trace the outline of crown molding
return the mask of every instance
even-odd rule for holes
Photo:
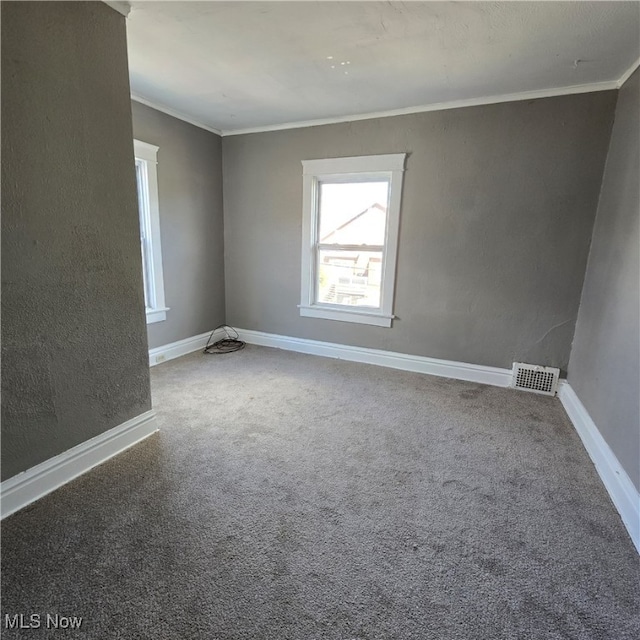
[[[129,14],[131,10],[131,6],[129,2],[123,1],[119,1],[103,0],[104,4],[109,6],[116,11],[121,14],[126,18]]]
[[[249,128],[229,130],[217,129],[198,121],[183,113],[158,102],[152,101],[132,92],[131,99],[142,104],[222,137],[295,129],[334,124],[436,111],[520,101],[611,90],[618,90],[640,64],[639,59],[631,67],[619,80],[555,88],[551,89],[537,90],[443,102],[398,109],[303,121],[293,122]]]
[[[597,83],[568,86],[550,89],[527,91],[500,95],[450,101],[399,109],[312,120],[259,127],[233,130],[221,130],[222,137],[301,128],[371,119],[469,107],[561,96],[619,89],[619,81],[607,81]]]
[[[616,84],[618,89],[622,87],[624,84],[636,70],[640,65],[640,59],[639,57],[619,79]]]
[[[217,135],[222,136],[222,131],[200,122],[178,111],[159,103],[152,101],[132,92],[130,97],[133,101],[137,102],[190,124],[208,131]]]

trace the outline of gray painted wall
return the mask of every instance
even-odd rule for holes
[[[517,360],[567,368],[616,99],[616,92],[595,93],[419,114],[341,124],[223,138],[225,253],[227,323],[247,329],[508,368]],[[303,159],[399,152],[409,152],[403,192],[394,324],[391,329],[300,317],[299,313]]]
[[[2,2],[2,479],[8,478],[150,409],[149,371],[143,297],[124,17],[101,2]]]
[[[158,172],[160,220],[166,305],[170,308],[165,321],[148,325],[149,348],[153,348],[210,331],[225,321],[223,224],[222,201],[222,153],[220,136],[206,131],[136,102],[132,102],[133,137],[158,146]]]
[[[640,260],[640,195],[638,179],[640,172],[639,154],[640,140],[640,72],[636,71],[620,90],[611,140],[596,220],[569,367],[568,380],[636,487],[640,490],[640,408],[639,404],[640,376]]]

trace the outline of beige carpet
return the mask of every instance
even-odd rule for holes
[[[557,399],[503,389],[250,346],[243,351],[223,356],[192,355],[152,369],[153,394],[162,432],[5,521],[2,528],[2,614],[31,613],[83,616],[81,631],[5,630],[4,638],[81,638],[248,640],[419,640],[580,639],[637,640],[640,636],[640,564],[632,544],[589,459]]]

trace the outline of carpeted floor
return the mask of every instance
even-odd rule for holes
[[[7,520],[2,525],[2,627],[7,613],[42,614],[42,628],[4,632],[3,638],[35,638],[259,640],[410,640],[590,639],[633,640],[640,638],[640,563],[631,542],[588,457],[557,399],[382,368],[249,346],[242,352],[221,356],[192,355],[152,369],[153,394],[162,432]],[[84,617],[80,631],[44,630],[45,613]]]

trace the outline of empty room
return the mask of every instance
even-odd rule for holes
[[[244,640],[638,640],[640,628],[640,2],[195,2],[3,1],[1,5],[2,288],[1,561],[0,636],[8,638]]]

